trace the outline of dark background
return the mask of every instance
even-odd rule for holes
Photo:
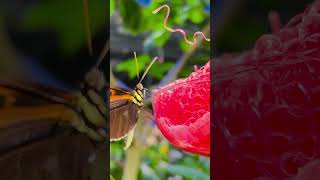
[[[71,0],[66,2],[62,1],[36,1],[32,0],[26,1],[14,0],[16,1],[1,1],[1,16],[2,40],[4,47],[8,42],[7,47],[10,51],[6,51],[7,54],[13,54],[17,62],[17,66],[14,65],[15,60],[10,60],[12,65],[12,69],[17,68],[22,64],[27,65],[21,68],[28,73],[22,75],[23,78],[33,73],[36,77],[29,77],[33,80],[44,78],[41,72],[52,75],[48,80],[43,79],[42,82],[49,83],[50,80],[55,79],[67,84],[67,86],[81,80],[83,76],[95,63],[109,35],[109,20],[107,2],[99,1],[90,1],[89,8],[93,48],[93,55],[90,55],[87,44],[85,30],[85,26],[82,1]],[[2,62],[6,59],[2,57]]]
[[[290,18],[304,11],[305,7],[313,1],[309,0],[292,1],[288,0],[279,1],[273,0],[261,0],[257,1],[253,0],[216,0],[213,4],[212,18],[213,26],[213,38],[216,40],[213,47],[214,57],[223,53],[233,53],[251,49],[254,45],[257,38],[264,34],[271,33],[270,24],[268,18],[269,11],[275,11],[279,13],[283,26],[287,23]]]

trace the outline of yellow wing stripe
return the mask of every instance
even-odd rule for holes
[[[42,121],[45,119],[47,120],[51,119],[55,121],[60,121],[69,122],[73,120],[77,115],[73,110],[69,109],[62,105],[58,104],[53,104],[55,105],[34,106],[22,107],[18,107],[12,106],[10,107],[0,108],[0,128],[4,128],[15,124],[31,121],[32,120],[33,121],[37,120]]]
[[[131,95],[112,95],[114,96],[110,96],[110,102],[117,100],[131,100],[132,101],[134,97]]]

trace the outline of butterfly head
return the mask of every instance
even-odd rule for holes
[[[146,91],[146,90],[142,84],[143,83],[138,83],[136,86],[136,90],[139,91],[139,92],[144,99]]]
[[[142,92],[144,91],[144,87],[143,87],[142,83],[138,83],[136,86],[136,90],[138,90]]]
[[[139,78],[138,65],[138,60],[136,54],[136,52],[134,52],[135,61],[136,65],[136,68],[137,78],[140,79],[133,92],[132,91],[133,98],[134,96],[133,102],[136,104],[140,107],[142,107],[144,104],[144,100],[146,92],[146,90],[142,84],[142,82],[144,79],[147,73],[150,69],[153,64],[158,58],[159,57],[155,57],[152,61],[148,66],[142,76],[141,79]]]

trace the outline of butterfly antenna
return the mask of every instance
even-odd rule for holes
[[[104,47],[101,52],[97,61],[96,67],[98,67],[106,56],[110,48],[110,42],[111,41],[107,40],[104,46]]]
[[[93,55],[92,40],[90,26],[90,22],[89,13],[88,2],[87,0],[83,0],[83,13],[85,21],[85,28],[86,32],[87,44],[89,51],[90,56],[94,56]]]
[[[141,83],[144,78],[145,77],[147,73],[150,69],[153,64],[158,58],[159,57],[155,57],[149,65],[145,71],[140,81],[138,82]]]
[[[139,73],[138,68],[139,70],[138,66],[138,62],[135,50],[134,53],[134,55],[136,67],[136,71],[138,80],[139,80]]]

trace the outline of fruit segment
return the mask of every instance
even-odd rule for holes
[[[153,93],[152,100],[156,122],[158,127],[164,136],[173,144],[179,148],[188,152],[209,156],[210,156],[210,64],[209,62],[200,69],[194,72],[188,77],[185,79],[181,79],[167,85],[158,89]]]

